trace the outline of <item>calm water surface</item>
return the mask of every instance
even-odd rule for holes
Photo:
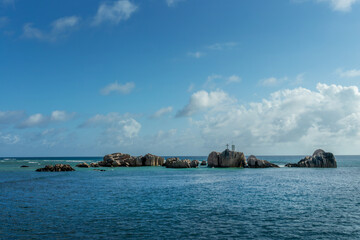
[[[301,169],[291,168],[269,169],[211,169],[204,167],[196,169],[167,169],[160,167],[120,168],[108,168],[106,172],[99,172],[92,169],[79,169],[75,172],[53,173],[39,173],[34,170],[47,164],[64,163],[75,165],[82,161],[91,162],[98,161],[102,158],[0,158],[0,239],[190,239],[333,239],[360,239],[360,156],[336,156],[339,168],[335,169]],[[288,162],[297,162],[302,156],[265,156],[261,158],[283,165]],[[19,168],[26,164],[31,168]],[[207,157],[192,157],[201,160]]]

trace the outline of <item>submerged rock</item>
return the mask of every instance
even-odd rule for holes
[[[178,158],[168,158],[165,163],[164,166],[167,168],[197,168],[199,165],[199,161],[197,160],[192,160],[192,161],[188,159],[181,160]]]
[[[66,164],[58,164],[54,165],[48,165],[43,168],[36,169],[37,172],[53,172],[70,171],[75,171],[75,169],[73,169],[70,165]]]
[[[223,168],[230,167],[236,167],[243,168],[247,166],[245,155],[241,152],[231,151],[227,149],[221,153],[216,152],[212,152],[209,154],[207,162],[208,162],[208,167],[225,167]]]
[[[83,163],[77,164],[76,167],[83,168],[90,168],[90,165],[84,162]]]
[[[262,160],[258,159],[253,155],[252,155],[247,158],[247,166],[250,168],[278,168],[279,166],[275,164],[269,162],[265,160]]]
[[[298,162],[297,164],[291,163],[284,165],[287,167],[298,167],[317,168],[337,168],[337,163],[335,158],[333,154],[329,152],[325,152],[324,150],[320,149],[319,149],[314,152],[312,156],[308,156]]]
[[[162,166],[164,162],[164,158],[154,155],[150,154],[146,154],[145,156],[134,157],[129,155],[130,154],[116,153],[112,153],[114,154],[109,154],[105,156],[104,155],[103,161],[98,162],[97,165],[95,164],[92,166],[111,167],[128,167],[147,166]]]
[[[25,165],[23,165],[19,167],[23,168],[28,168],[30,166]]]

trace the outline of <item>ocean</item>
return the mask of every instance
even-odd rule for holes
[[[194,169],[168,169],[161,167],[115,168],[105,168],[105,172],[76,168],[76,172],[35,172],[35,169],[49,164],[64,163],[74,166],[79,163],[100,161],[102,157],[30,158],[0,158],[0,239],[7,239],[360,239],[360,156],[336,156],[339,168],[329,169],[282,168],[276,169],[220,169],[201,167]],[[258,156],[264,159],[282,166],[289,162],[296,163],[304,156]],[[206,157],[193,157],[183,157],[205,161]],[[27,164],[30,168],[19,168]]]

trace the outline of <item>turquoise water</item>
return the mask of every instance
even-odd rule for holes
[[[339,168],[335,169],[307,169],[291,168],[269,169],[214,169],[203,167],[196,169],[168,169],[161,167],[119,168],[108,168],[104,173],[90,169],[79,169],[75,172],[51,173],[40,173],[33,170],[46,164],[67,163],[74,166],[80,162],[94,162],[102,158],[0,158],[0,239],[190,239],[321,239],[360,239],[360,156],[336,156]],[[301,156],[265,156],[260,158],[282,165],[300,160]],[[207,157],[191,157],[201,160]],[[31,168],[19,168],[28,164]]]

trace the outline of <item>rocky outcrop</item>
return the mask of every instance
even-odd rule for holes
[[[296,167],[317,168],[337,168],[337,163],[335,158],[333,154],[329,152],[325,152],[324,150],[319,149],[314,152],[312,156],[308,156],[301,160],[297,163],[293,164],[290,163],[285,165],[287,167]]]
[[[149,154],[147,154],[144,156],[135,157],[128,154],[118,153],[115,153],[104,156],[103,161],[98,162],[97,165],[93,164],[94,167],[98,165],[98,166],[103,167],[130,167],[149,166],[162,166],[164,162],[164,158],[155,155]]]
[[[206,166],[207,164],[208,163],[204,160],[201,162],[201,166]]]
[[[168,158],[165,163],[164,166],[167,168],[197,168],[199,165],[199,161],[197,160],[192,160],[192,161],[188,159],[181,160],[178,158]]]
[[[258,159],[253,155],[252,155],[247,158],[247,166],[250,168],[278,168],[279,166],[275,164],[269,162],[265,160],[262,160]]]
[[[83,168],[90,168],[90,165],[84,162],[83,163],[77,164],[76,167]]]
[[[73,169],[70,165],[66,164],[57,164],[55,165],[48,165],[43,168],[40,168],[35,171],[40,172],[54,172],[71,171],[75,171],[75,169]]]
[[[94,167],[95,168],[100,167],[98,163],[94,162],[92,163],[90,163],[90,167]]]
[[[223,168],[230,167],[234,167],[243,168],[247,166],[245,155],[241,152],[231,151],[227,149],[221,153],[216,152],[212,152],[209,154],[207,162],[208,162],[208,167],[225,167]]]

